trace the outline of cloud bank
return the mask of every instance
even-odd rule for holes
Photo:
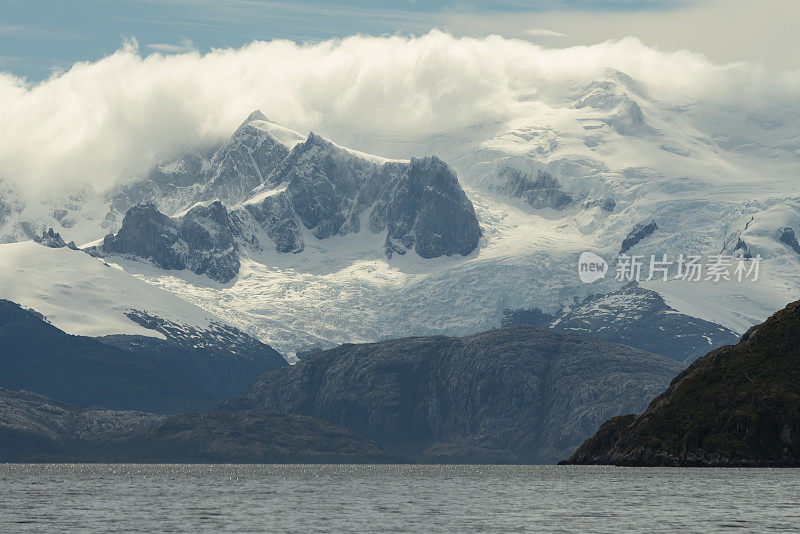
[[[0,176],[37,188],[81,181],[102,188],[124,177],[142,173],[155,162],[194,145],[209,144],[223,139],[254,109],[260,109],[271,119],[302,132],[314,130],[333,137],[382,135],[412,137],[452,132],[477,124],[508,119],[530,98],[556,101],[568,89],[616,68],[642,83],[653,97],[669,104],[703,102],[749,108],[790,106],[797,109],[800,93],[800,71],[778,72],[746,63],[718,64],[690,51],[662,52],[631,38],[554,50],[526,41],[493,36],[482,38],[457,38],[437,30],[420,37],[352,37],[313,44],[298,44],[288,41],[254,42],[242,48],[143,56],[133,41],[101,61],[78,63],[69,70],[33,86],[9,74],[0,73]]]

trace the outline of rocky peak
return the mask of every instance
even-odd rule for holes
[[[419,159],[414,158],[398,177],[395,185],[388,194],[386,200],[377,204],[370,216],[372,228],[387,227],[385,249],[389,258],[393,253],[404,254],[413,248],[423,259],[455,254],[468,255],[477,247],[481,232],[473,207],[460,185],[454,171],[438,157],[432,156]]]
[[[148,259],[164,269],[188,269],[226,283],[236,276],[239,266],[238,251],[240,247],[251,250],[263,250],[270,241],[278,252],[299,253],[305,249],[301,224],[319,239],[359,232],[363,226],[361,216],[368,215],[367,229],[374,233],[387,232],[384,247],[387,257],[414,249],[423,259],[455,254],[468,255],[477,247],[481,232],[474,208],[461,187],[455,173],[444,161],[434,156],[404,162],[365,157],[341,147],[312,132],[305,141],[288,149],[250,119],[264,116],[255,111],[211,160],[206,171],[211,176],[198,196],[200,200],[181,217],[169,218],[150,203],[136,205],[127,212],[119,232],[106,237],[102,246],[93,251],[99,254],[123,254]]]
[[[778,241],[790,247],[796,252],[800,255],[800,244],[797,239],[796,235],[794,231],[791,227],[783,227],[778,233]]]
[[[103,256],[117,254],[149,260],[160,268],[178,270],[188,269],[197,274],[203,274],[221,282],[228,282],[236,276],[240,264],[237,253],[237,246],[231,230],[232,224],[225,207],[219,200],[206,205],[199,205],[192,208],[182,217],[173,219],[159,212],[151,202],[132,207],[126,214],[121,227],[116,235],[110,234],[105,237],[103,244],[91,252]]]
[[[267,131],[254,125],[254,121],[266,121],[266,117],[257,110],[249,116],[222,147],[217,151],[204,169],[201,189],[194,201],[203,201],[219,199],[231,205],[246,200],[254,189],[262,184],[289,153],[289,149],[277,140]]]
[[[301,222],[317,238],[324,239],[334,235],[350,233],[359,230],[358,213],[370,204],[362,195],[363,188],[374,176],[375,166],[366,160],[358,157],[311,132],[306,142],[297,145],[268,180],[274,185],[285,183],[295,211]]]
[[[717,324],[683,314],[670,307],[657,292],[641,287],[634,281],[606,295],[593,295],[568,311],[558,316],[550,327],[557,331],[584,335],[607,341],[620,343],[653,353],[664,355],[679,361],[689,362],[717,347],[738,342],[738,335],[729,329]]]
[[[308,148],[315,146],[328,148],[332,149],[337,147],[331,141],[312,131],[311,131],[303,145]]]
[[[34,236],[33,240],[42,245],[51,248],[60,248],[67,247],[74,250],[78,250],[78,248],[73,241],[66,243],[60,234],[54,231],[52,227],[43,232],[41,236]]]
[[[260,110],[256,110],[251,112],[242,124],[240,128],[254,121],[262,121],[269,122],[269,120]]]

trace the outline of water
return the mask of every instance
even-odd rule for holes
[[[677,469],[535,466],[408,466],[180,465],[20,465],[0,465],[0,531],[97,530],[123,532],[183,531],[350,532],[495,532],[554,531],[639,532],[794,531],[800,526],[800,470]]]

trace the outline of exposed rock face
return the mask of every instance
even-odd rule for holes
[[[737,257],[741,257],[745,259],[752,259],[752,254],[749,247],[745,241],[739,236],[732,250],[732,255]],[[797,248],[800,250],[800,247]]]
[[[73,241],[66,243],[58,232],[55,232],[51,227],[47,231],[43,232],[41,236],[35,236],[34,241],[44,246],[52,248],[60,248],[67,247],[77,251],[78,248]]]
[[[442,161],[435,157],[412,159],[410,164],[399,176],[396,182],[384,198],[379,198],[369,218],[370,231],[381,231],[384,226],[388,229],[385,247],[386,252],[389,257],[394,253],[402,254],[413,249],[423,258],[433,258],[445,255],[468,255],[477,247],[481,232],[473,206],[458,183],[455,173]]]
[[[128,254],[151,260],[160,267],[170,269],[182,269],[186,266],[185,261],[179,251],[177,225],[168,217],[159,212],[153,203],[145,203],[133,207],[126,214],[120,231],[115,235],[110,234],[105,237],[101,249],[97,252]]]
[[[800,255],[800,245],[793,229],[789,227],[784,227],[779,231],[778,235],[778,239],[781,243],[785,244],[791,248]]]
[[[569,458],[565,463],[582,464],[659,465],[674,466],[800,466],[800,302],[790,305],[747,333],[738,345],[715,350],[699,359],[675,378],[666,391],[656,398],[643,414],[615,417],[606,423]]]
[[[92,252],[100,255],[119,254],[132,256],[149,260],[160,268],[177,270],[188,269],[198,274],[204,274],[221,282],[228,282],[237,275],[240,264],[231,228],[232,224],[225,207],[218,200],[208,205],[198,205],[189,210],[183,217],[172,219],[159,212],[152,203],[140,204],[130,209],[123,220],[122,226],[116,235],[109,234],[103,241],[102,246]]]
[[[499,191],[510,196],[520,198],[536,209],[551,208],[557,210],[564,210],[575,201],[569,194],[562,190],[561,186],[557,179],[547,172],[539,171],[535,178],[524,172],[513,168],[507,168],[502,172]]]
[[[556,315],[548,314],[537,308],[531,309],[507,309],[503,310],[503,316],[501,320],[501,327],[506,327],[526,325],[546,328],[556,319]]]
[[[445,255],[468,255],[477,247],[481,232],[474,209],[450,167],[438,158],[429,157],[403,162],[364,157],[340,147],[313,133],[290,151],[259,126],[265,119],[258,112],[250,117],[202,170],[211,177],[198,185],[202,190],[196,198],[226,198],[232,204],[229,211],[221,201],[198,203],[181,216],[170,218],[159,211],[153,203],[138,204],[127,211],[117,235],[110,235],[92,253],[100,255],[119,254],[146,259],[164,269],[186,269],[226,283],[238,274],[240,249],[259,251],[274,247],[280,253],[298,253],[304,251],[303,226],[319,239],[359,232],[364,226],[372,233],[387,232],[383,250],[388,257],[413,250],[423,258],[433,258]]]
[[[231,206],[248,199],[253,189],[262,184],[289,153],[289,149],[275,139],[267,132],[257,127],[254,122],[268,120],[260,111],[254,111],[215,154],[204,168],[200,181],[202,189],[194,201],[220,200]]]
[[[614,211],[616,207],[616,202],[612,198],[608,197],[603,197],[601,198],[593,199],[585,202],[582,206],[582,209],[587,210],[597,207],[599,207],[605,212],[610,213]]]
[[[315,417],[368,436],[415,461],[472,462],[551,462],[592,433],[603,419],[626,406],[643,408],[655,392],[681,367],[671,360],[626,347],[530,327],[519,327],[492,331],[464,338],[431,337],[402,339],[363,345],[346,345],[306,357],[296,365],[267,373],[226,406],[239,409],[263,409]]]
[[[367,227],[373,234],[387,230],[385,249],[388,256],[413,250],[425,258],[456,254],[467,255],[475,249],[480,237],[480,228],[472,205],[461,188],[453,171],[442,161],[435,157],[412,159],[410,163],[396,162],[378,163],[359,157],[312,132],[304,143],[298,144],[269,178],[269,187],[285,186],[287,196],[300,222],[318,239],[358,232],[362,227],[362,216],[367,209],[373,207],[367,216]]]
[[[231,216],[239,236],[246,247],[259,251],[263,250],[272,246],[280,253],[298,253],[303,251],[305,247],[303,235],[293,210],[291,199],[285,189],[268,195],[262,198],[258,197],[231,211]],[[272,243],[264,239],[264,235],[270,239]]]
[[[323,239],[335,235],[340,235],[360,230],[359,213],[373,202],[363,196],[371,196],[370,192],[360,193],[379,166],[361,158],[357,157],[312,132],[305,142],[297,145],[269,178],[269,185],[286,184],[286,189],[295,212],[302,223],[316,238]]]
[[[219,463],[323,462],[328,463],[357,462],[383,462],[395,460],[384,449],[370,440],[329,424],[306,417],[255,412],[222,412],[181,414],[169,417],[139,412],[76,408],[36,394],[0,388],[0,462],[48,461]]]
[[[179,236],[185,246],[182,251],[186,254],[186,267],[198,274],[205,274],[214,279],[224,282],[231,280],[238,274],[240,264],[237,252],[237,247],[232,230],[232,222],[224,205],[219,200],[207,205],[198,205],[192,208],[180,219]]]
[[[620,254],[626,254],[630,249],[655,232],[658,227],[654,220],[650,219],[649,221],[641,222],[636,224],[623,241],[620,251]]]

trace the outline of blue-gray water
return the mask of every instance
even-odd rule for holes
[[[800,523],[800,470],[678,469],[629,469],[604,467],[508,466],[394,466],[108,465],[11,465],[0,465],[0,532],[90,530],[125,532],[181,531],[358,532],[571,531],[710,532],[736,529],[742,531],[795,531]]]

